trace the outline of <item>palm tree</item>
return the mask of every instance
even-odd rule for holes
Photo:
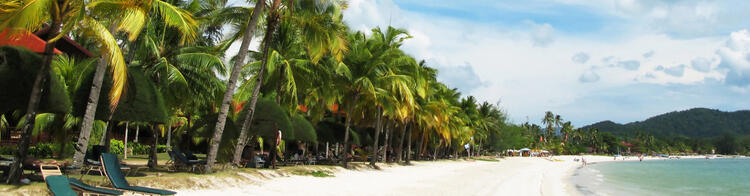
[[[544,118],[542,120],[542,124],[546,125],[545,142],[548,142],[554,134],[554,130],[555,118],[554,114],[550,111],[546,111],[545,114]]]
[[[368,63],[372,56],[367,47],[367,39],[364,33],[358,32],[357,33],[349,34],[348,38],[350,46],[350,51],[344,58],[344,62],[348,68],[347,74],[337,78],[337,85],[340,89],[347,99],[343,101],[346,108],[346,113],[344,143],[344,152],[342,161],[342,165],[347,168],[348,157],[350,149],[349,140],[349,131],[351,128],[353,112],[357,103],[364,94],[376,95],[376,89],[373,80],[382,76],[382,64]]]
[[[104,25],[94,18],[96,13],[111,13],[122,11],[118,7],[110,6],[96,6],[108,4],[97,1],[90,2],[66,0],[55,1],[49,0],[39,0],[37,1],[17,1],[8,3],[10,8],[1,15],[0,29],[6,29],[11,36],[36,31],[49,22],[48,36],[41,68],[36,76],[26,112],[26,119],[35,119],[37,106],[42,95],[40,87],[46,81],[43,73],[47,73],[50,68],[55,42],[63,36],[76,29],[82,32],[101,43],[103,57],[102,61],[110,63],[114,69],[113,75],[118,84],[110,93],[110,98],[116,103],[120,96],[125,78],[125,65],[120,51],[116,41]],[[8,183],[16,183],[20,178],[20,164],[26,157],[29,141],[30,132],[34,121],[30,120],[24,125],[22,136],[12,169],[9,173]],[[124,22],[119,26],[120,30],[133,34],[137,34],[137,27],[131,23]],[[88,121],[84,120],[83,127],[89,127],[93,121],[93,117]],[[129,14],[127,19],[132,19],[138,15]],[[78,141],[87,140],[89,135],[82,137]],[[81,148],[81,144],[75,147]]]
[[[110,22],[108,30],[104,28],[98,30],[102,32],[115,33],[119,31],[124,31],[129,33],[128,41],[133,41],[137,38],[149,17],[160,17],[165,27],[169,26],[177,29],[180,34],[180,44],[195,40],[195,29],[197,25],[193,19],[191,14],[184,10],[169,3],[160,0],[134,1],[120,0],[122,1],[93,1],[86,7],[90,7],[92,13]],[[110,110],[114,111],[122,91],[125,85],[126,75],[126,69],[123,58],[118,45],[115,42],[111,49],[118,51],[116,55],[119,62],[107,61],[100,59],[96,68],[94,78],[85,111],[78,142],[73,160],[73,166],[78,167],[82,166],[88,143],[91,130],[91,124],[95,118],[99,96],[107,64],[111,64],[114,76],[113,92],[110,92]],[[104,54],[105,58],[111,54]]]
[[[415,127],[416,123],[413,123],[419,119],[417,114],[426,102],[428,92],[432,92],[432,88],[431,84],[436,80],[437,74],[437,70],[427,66],[425,61],[421,60],[417,65],[413,71],[408,71],[408,69],[401,69],[408,72],[415,81],[411,84],[414,91],[418,96],[415,97],[414,102],[409,105],[403,104],[399,106],[403,109],[401,120],[402,130],[398,147],[398,151],[396,151],[397,161],[398,162],[402,161],[404,149],[403,147],[405,138],[407,142],[406,154],[407,153],[406,161],[408,165],[411,152],[411,132]],[[407,130],[408,126],[411,128]],[[406,139],[407,136],[410,139]]]
[[[235,148],[233,163],[238,165],[247,135],[246,131],[250,129],[252,119],[254,114],[254,108],[262,85],[267,86],[261,82],[276,84],[276,103],[281,105],[282,97],[289,97],[287,107],[290,111],[296,109],[298,100],[297,83],[301,79],[302,84],[311,84],[317,77],[302,77],[311,76],[313,71],[329,71],[323,68],[318,63],[323,55],[330,53],[334,56],[340,56],[346,49],[343,39],[344,27],[340,13],[340,5],[327,1],[320,2],[307,0],[293,1],[287,5],[285,10],[280,10],[278,30],[267,29],[266,33],[269,39],[265,42],[262,60],[252,65],[259,68],[255,75],[256,80],[250,102],[250,112],[246,114],[238,142]],[[277,75],[279,77],[263,82],[264,71],[267,67],[270,76]],[[339,62],[341,57],[336,58]]]
[[[378,28],[373,29],[373,33],[371,37],[370,53],[374,56],[370,63],[378,64],[382,64],[386,70],[381,77],[373,81],[376,86],[376,94],[368,94],[367,99],[372,101],[377,109],[377,119],[375,133],[375,138],[372,151],[373,158],[370,163],[374,168],[378,155],[378,145],[380,133],[383,128],[382,118],[384,114],[384,109],[388,113],[395,113],[396,104],[390,103],[400,103],[399,105],[413,105],[413,95],[411,86],[409,84],[413,81],[411,77],[400,74],[404,69],[414,65],[413,60],[402,52],[399,48],[404,40],[410,37],[405,30],[389,27],[385,33]]]
[[[217,123],[216,123],[207,156],[206,173],[212,172],[222,135],[225,125],[229,109],[236,84],[241,69],[245,62],[245,59],[248,52],[249,45],[255,32],[258,20],[263,12],[265,5],[265,1],[257,1],[253,10],[251,17],[245,26],[245,30],[242,35],[243,38],[237,55],[231,70],[230,76],[227,82],[226,89],[223,96],[218,116]],[[275,0],[274,5],[271,9],[276,9],[281,0]],[[259,80],[262,81],[262,75],[263,71],[261,69],[259,77]]]
[[[564,141],[567,142],[569,138],[569,136],[573,130],[574,129],[570,121],[563,123],[561,130],[561,133],[564,134]]]

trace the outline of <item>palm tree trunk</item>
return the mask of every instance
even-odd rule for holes
[[[344,144],[344,149],[343,156],[341,156],[342,160],[342,163],[344,168],[348,168],[348,155],[350,150],[349,139],[349,133],[351,126],[351,121],[352,113],[360,95],[357,93],[353,98],[352,103],[348,104],[349,106],[348,110],[346,114],[345,131]]]
[[[260,89],[262,85],[263,78],[265,74],[265,70],[268,58],[269,43],[273,36],[273,32],[278,21],[279,20],[270,17],[275,17],[274,13],[278,6],[276,1],[280,0],[275,0],[274,5],[271,10],[273,16],[269,16],[270,21],[267,26],[267,30],[263,40],[264,44],[263,52],[264,56],[262,60],[261,66],[259,70],[256,78],[252,96],[248,107],[248,111],[245,116],[242,125],[240,129],[240,134],[233,155],[232,163],[236,165],[240,164],[242,152],[247,141],[247,132],[252,125],[252,121],[254,117],[255,108],[259,95]],[[257,6],[264,6],[264,4],[259,1],[256,5],[256,9],[258,9]],[[255,21],[253,22],[257,23],[256,13],[254,11],[253,15]],[[258,16],[260,13],[258,11]]]
[[[84,159],[87,149],[90,135],[96,115],[96,111],[99,100],[102,85],[108,62],[108,56],[104,50],[102,54],[98,62],[95,72],[94,78],[92,82],[87,104],[83,119],[81,123],[81,128],[77,145],[75,147],[76,151],[73,158],[73,168],[82,168]],[[109,32],[115,32],[116,23],[112,23],[109,28]],[[111,111],[112,114],[115,111]]]
[[[407,130],[408,123],[403,123],[402,128],[401,137],[399,138],[398,149],[396,152],[396,162],[399,163],[402,161],[403,155],[403,145]]]
[[[383,157],[383,161],[387,163],[388,161],[389,163],[387,156],[388,155],[389,139],[390,125],[392,125],[391,121],[387,121],[385,128],[385,132],[384,147]]]
[[[123,159],[127,159],[128,147],[128,134],[129,126],[129,122],[126,121],[125,135],[124,140],[124,144]]]
[[[138,143],[139,131],[140,126],[136,124],[136,132],[134,140],[135,143]]]
[[[378,113],[375,132],[373,147],[372,152],[372,158],[370,161],[370,165],[376,168],[378,167],[374,164],[377,162],[378,156],[378,148],[379,136],[383,126],[382,125],[382,109],[379,105],[378,108]]]
[[[158,130],[154,129],[152,124],[151,128],[153,135],[153,141],[151,145],[151,151],[149,155],[148,166],[150,169],[154,170],[158,164],[157,159],[158,135],[159,137]]]
[[[35,77],[34,83],[31,92],[25,115],[26,119],[35,119],[39,103],[41,99],[46,78],[49,74],[50,65],[54,54],[53,53],[55,41],[46,43],[41,66]],[[11,166],[6,183],[11,184],[18,183],[23,172],[22,165],[27,156],[32,132],[34,125],[34,120],[27,120],[22,132],[20,142],[18,145],[14,161]],[[58,35],[61,27],[61,21],[53,20],[47,39],[48,40]]]
[[[109,122],[108,120],[105,124],[105,128],[103,132],[102,133],[99,144],[106,147],[105,148],[105,149],[109,149],[109,144],[108,146],[106,141],[107,141],[109,129]]]
[[[407,143],[406,160],[406,164],[410,164],[411,152],[411,134],[413,127],[412,125],[412,129],[408,129],[407,138]]]
[[[172,129],[171,122],[168,126],[167,135],[166,148],[167,150],[171,150],[171,133]]]
[[[257,1],[253,12],[244,33],[237,57],[234,64],[228,81],[227,88],[224,94],[217,121],[211,141],[209,150],[207,156],[207,162],[205,170],[206,173],[210,173],[215,162],[219,146],[226,121],[227,116],[232,97],[241,69],[247,55],[249,45],[255,32],[257,21],[265,6],[265,1]],[[241,132],[241,136],[247,133]],[[244,142],[241,138],[239,141]]]

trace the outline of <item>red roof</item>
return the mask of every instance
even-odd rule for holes
[[[19,35],[13,38],[7,35],[6,31],[2,31],[4,32],[0,32],[0,46],[10,45],[11,46],[18,46],[27,48],[32,51],[39,53],[43,53],[45,46],[47,42],[33,34],[27,32]],[[54,54],[62,54],[62,52],[57,49],[54,49]]]

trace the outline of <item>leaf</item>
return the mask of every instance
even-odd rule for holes
[[[197,36],[197,28],[198,26],[196,22],[192,17],[192,15],[186,11],[171,4],[160,0],[154,0],[153,5],[164,21],[168,25],[177,28],[181,34],[180,39],[180,43],[183,44],[187,42],[191,42],[195,40]]]
[[[88,16],[84,18],[82,28],[86,34],[93,38],[101,43],[102,51],[103,55],[109,63],[113,77],[113,85],[111,91],[109,92],[110,102],[110,109],[114,111],[124,90],[127,79],[127,67],[122,56],[122,53],[116,40],[106,27],[105,27],[95,19]]]
[[[56,12],[55,8],[56,0],[28,0],[23,6],[15,7],[19,4],[12,4],[15,8],[5,11],[6,13],[2,15],[2,21],[0,21],[0,29],[5,31],[12,37],[16,36],[22,33],[26,33],[33,32],[41,28],[43,24],[47,23],[51,20],[50,16]],[[11,5],[9,2],[7,5]],[[20,1],[16,3],[22,2]]]

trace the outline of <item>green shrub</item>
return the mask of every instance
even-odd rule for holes
[[[150,146],[141,144],[140,143],[130,142],[128,145],[129,149],[133,149],[130,151],[134,154],[136,154],[141,155],[150,153]]]
[[[12,155],[14,154],[16,150],[16,146],[0,146],[0,154],[5,155]]]
[[[113,154],[123,154],[124,149],[124,145],[122,141],[114,139],[110,139],[110,148],[109,152]]]
[[[53,156],[54,150],[54,145],[50,143],[38,143],[34,146],[29,147],[29,153],[32,157],[41,158],[49,158]]]
[[[166,145],[157,145],[157,153],[165,153],[167,150]]]

